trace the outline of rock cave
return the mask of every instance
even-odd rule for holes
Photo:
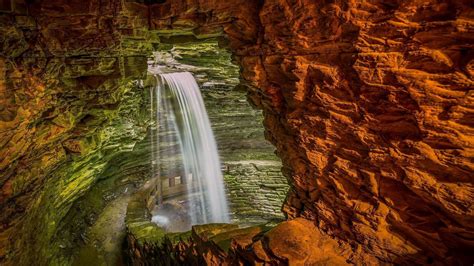
[[[466,0],[230,0],[0,0],[0,265],[473,265],[474,253],[474,2]]]

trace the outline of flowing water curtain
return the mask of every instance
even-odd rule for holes
[[[161,202],[161,196],[163,192],[162,182],[171,180],[180,175],[184,181],[184,175],[182,158],[182,145],[178,136],[179,132],[174,111],[173,111],[171,95],[166,89],[160,76],[155,76],[157,84],[153,89],[156,106],[154,117],[156,124],[156,131],[154,132],[155,146],[153,147],[156,160],[156,174],[160,176],[160,198],[159,202]]]
[[[157,135],[159,123],[158,114],[158,104],[159,106],[158,97],[158,86],[150,86],[150,117],[152,124],[150,128],[150,132],[151,168],[151,178],[160,178],[160,169],[156,166],[158,166],[159,156],[158,142]],[[158,182],[157,195],[158,195],[157,199],[158,203],[161,203],[162,190],[161,189],[161,182]]]
[[[157,89],[158,90],[156,102],[161,103],[158,118],[161,124],[166,124],[171,128],[175,129],[177,141],[181,155],[184,177],[189,179],[187,183],[187,197],[189,204],[189,213],[192,224],[198,224],[214,222],[229,222],[228,208],[220,162],[214,137],[199,88],[192,74],[187,72],[160,74]],[[163,153],[160,158],[162,164]],[[160,125],[160,130],[164,130]],[[162,136],[172,136],[166,134]],[[161,136],[162,132],[157,134]]]

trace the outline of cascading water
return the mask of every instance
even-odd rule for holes
[[[175,172],[181,172],[183,183],[186,183],[187,189],[188,212],[191,224],[199,224],[221,222],[229,222],[229,216],[227,202],[217,147],[208,117],[198,85],[191,73],[187,72],[155,74],[158,84],[155,90],[155,100],[158,124],[157,139],[158,144],[154,144],[160,150],[159,154],[154,156],[154,160],[159,160],[159,164],[166,164],[167,173],[174,172],[169,168],[174,168]],[[176,160],[182,163],[176,164]],[[160,218],[155,216],[155,220]],[[165,143],[166,148],[162,147]]]

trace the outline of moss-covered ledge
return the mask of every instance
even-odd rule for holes
[[[151,214],[146,202],[142,196],[146,193],[140,192],[137,196],[130,201],[128,205],[126,217],[126,224],[128,235],[132,235],[139,243],[141,245],[145,243],[161,243],[161,242],[165,235],[165,230],[161,228],[151,221]]]
[[[322,234],[312,221],[300,218],[275,224],[270,223],[243,228],[235,224],[209,224],[192,226],[191,231],[179,233],[169,233],[152,222],[151,208],[155,201],[156,187],[154,181],[149,181],[145,187],[132,198],[128,205],[126,220],[127,234],[125,248],[126,258],[128,265],[244,265],[253,264],[286,265],[290,263],[297,265],[344,265],[353,258],[361,255],[349,246]],[[288,250],[289,245],[292,249]]]
[[[204,263],[219,264],[229,260],[228,255],[232,242],[234,238],[245,238],[251,242],[252,237],[271,228],[267,226],[257,226],[240,229],[238,225],[232,224],[218,223],[193,226],[191,230],[186,232],[168,233],[162,228],[152,222],[151,210],[156,201],[157,192],[156,187],[156,180],[148,182],[141,191],[135,194],[128,204],[125,221],[127,230],[126,245],[126,258],[131,265],[176,265],[183,263],[200,265]]]

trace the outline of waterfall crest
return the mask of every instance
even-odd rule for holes
[[[188,72],[156,74],[157,84],[155,90],[156,116],[158,121],[157,140],[171,143],[166,152],[161,151],[159,155],[154,155],[160,164],[168,164],[174,160],[175,162],[172,168],[181,173],[181,177],[186,186],[190,220],[192,225],[198,224],[222,222],[229,222],[229,213],[217,147],[210,123],[198,85],[192,74]],[[180,161],[180,166],[176,166],[176,160]],[[171,149],[178,156],[170,154]]]

